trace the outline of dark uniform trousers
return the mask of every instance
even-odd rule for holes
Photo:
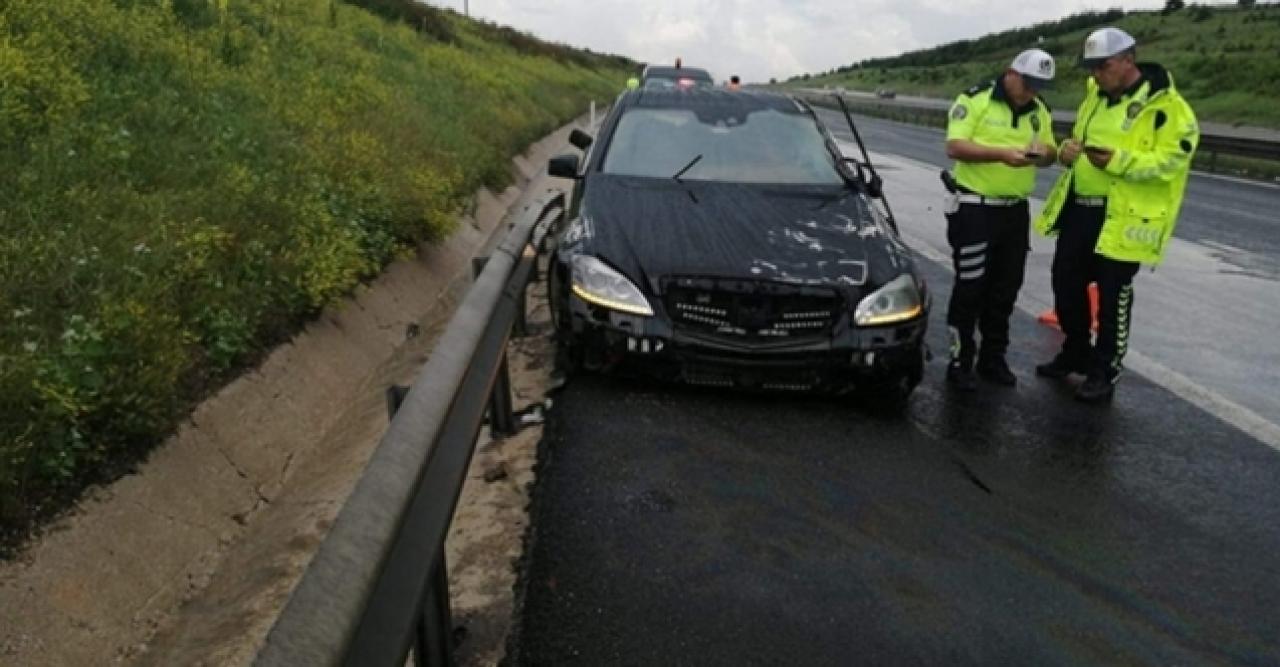
[[[967,365],[972,364],[977,349],[974,340],[975,327],[981,331],[981,357],[994,359],[1005,355],[1009,341],[1009,319],[1024,279],[1026,258],[1029,247],[1029,210],[1026,200],[1010,206],[962,204],[956,212],[947,216],[947,238],[951,247],[956,279],[949,303],[947,322],[952,331],[952,357]]]
[[[1133,299],[1132,281],[1139,268],[1139,263],[1112,260],[1094,252],[1105,217],[1105,206],[1085,207],[1069,201],[1060,217],[1059,230],[1051,272],[1056,311],[1061,329],[1065,335],[1063,350],[1075,363],[1087,363],[1092,370],[1105,372],[1107,379],[1114,378],[1122,369],[1121,362],[1127,350]],[[1090,346],[1091,316],[1087,289],[1090,282],[1097,282],[1099,295],[1098,330],[1096,345]]]

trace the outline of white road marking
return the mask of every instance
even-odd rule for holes
[[[1239,177],[1212,173],[1196,170],[1192,170],[1194,176],[1225,181],[1248,186],[1253,186],[1270,189],[1280,189],[1280,183],[1275,183],[1264,181],[1252,180]]]

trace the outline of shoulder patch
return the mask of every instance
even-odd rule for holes
[[[976,95],[994,86],[994,81],[988,81],[979,83],[965,90],[965,95],[972,96]]]
[[[962,120],[969,114],[966,106],[962,104],[955,104],[951,111],[950,118],[954,120]]]

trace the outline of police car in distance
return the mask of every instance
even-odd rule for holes
[[[921,378],[929,296],[911,254],[890,222],[872,203],[880,184],[864,164],[844,158],[831,135],[806,104],[780,94],[695,88],[687,90],[636,90],[621,94],[594,140],[580,135],[573,143],[588,152],[552,158],[549,174],[576,180],[565,224],[554,233],[555,254],[548,277],[560,364],[570,369],[633,370],[694,384],[766,390],[866,391],[873,398],[899,407]]]

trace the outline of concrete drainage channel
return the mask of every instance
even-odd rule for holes
[[[566,125],[514,160],[520,186],[497,195],[478,193],[476,209],[448,240],[390,268],[374,284],[332,309],[253,370],[201,405],[188,422],[134,474],[91,493],[14,561],[0,565],[0,663],[30,665],[100,664],[215,665],[251,663],[388,425],[385,389],[408,383],[423,364],[471,281],[471,258],[487,254],[513,219],[549,193],[546,159],[565,148],[571,127]],[[544,282],[534,281],[528,289],[527,337],[513,338],[508,348],[513,400],[521,430],[513,436],[495,440],[482,431],[445,546],[460,665],[495,664],[502,657],[513,614],[513,588],[527,522],[528,493],[552,362]]]

